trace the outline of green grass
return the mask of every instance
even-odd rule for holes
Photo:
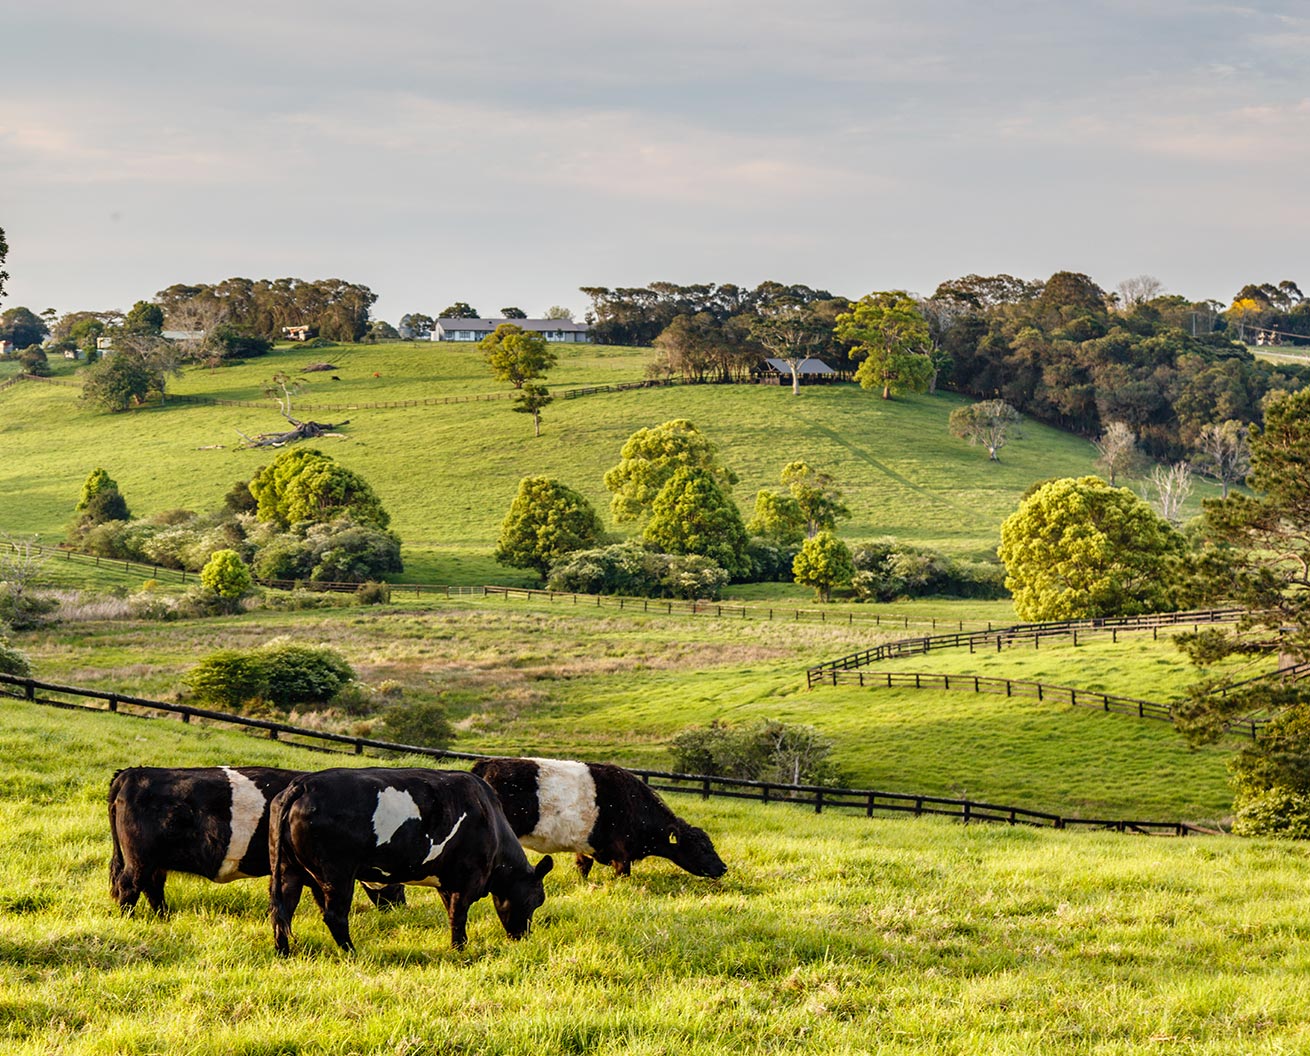
[[[517,945],[506,940],[485,900],[473,908],[468,949],[451,952],[444,913],[430,891],[412,891],[410,907],[384,915],[359,904],[351,926],[361,953],[342,957],[306,898],[295,921],[297,949],[286,962],[273,955],[263,881],[218,886],[180,877],[169,881],[174,917],[121,919],[108,896],[104,790],[114,768],[135,763],[190,765],[242,762],[316,767],[329,759],[237,734],[6,702],[0,769],[0,1044],[21,1056],[438,1053],[754,1054],[759,1053],[1290,1053],[1310,1045],[1310,897],[1306,846],[1208,837],[1168,839],[802,813],[794,808],[672,799],[680,813],[709,830],[731,871],[720,881],[697,880],[658,860],[638,863],[633,879],[582,883],[570,868],[555,869],[532,934]]]
[[[1094,451],[1088,442],[1034,423],[991,464],[984,453],[947,435],[947,418],[962,399],[946,394],[885,401],[852,385],[811,387],[794,397],[785,386],[707,385],[603,394],[553,403],[545,413],[544,435],[535,439],[525,416],[512,413],[508,401],[318,413],[319,420],[351,419],[345,440],[323,440],[317,445],[364,475],[383,499],[405,544],[407,579],[434,582],[532,582],[532,577],[499,568],[489,558],[504,515],[523,475],[556,475],[584,493],[607,516],[609,496],[601,480],[633,430],[679,416],[689,418],[713,440],[742,479],[734,494],[747,516],[759,487],[776,487],[781,466],[798,456],[832,473],[842,485],[853,516],[840,530],[851,541],[888,535],[962,555],[993,555],[1000,523],[1033,480],[1090,472]],[[0,511],[0,530],[61,537],[86,474],[100,464],[110,471],[138,516],[176,508],[213,509],[234,480],[247,479],[271,457],[268,451],[237,449],[238,434],[273,430],[281,423],[270,400],[266,409],[174,404],[110,416],[83,406],[73,387],[24,383],[0,393],[6,458],[0,469],[0,486],[8,500]],[[399,400],[497,391],[475,350],[418,344],[289,350],[223,370],[191,369],[170,385],[175,392],[259,401],[266,378],[322,357],[338,365],[340,383],[316,373],[302,402]],[[574,383],[635,380],[645,368],[646,349],[567,348],[549,381],[558,390]]]
[[[557,605],[486,599],[155,623],[79,623],[26,634],[16,642],[29,653],[41,679],[174,700],[196,658],[220,647],[252,647],[280,635],[339,649],[367,685],[397,682],[408,701],[441,700],[458,728],[461,749],[491,753],[559,755],[662,769],[670,767],[669,742],[685,728],[718,720],[736,724],[768,719],[813,724],[836,741],[838,758],[855,785],[893,791],[970,797],[1070,815],[1212,822],[1227,813],[1226,762],[1236,742],[1190,751],[1167,723],[984,694],[828,687],[805,690],[804,667],[866,646],[878,638],[868,627],[661,615]],[[1047,680],[1169,699],[1197,676],[1167,643],[1140,636],[1129,642],[1018,648],[971,657],[966,651],[946,651],[895,661],[892,668],[957,671]],[[370,734],[373,719],[327,713],[309,717],[344,732]]]

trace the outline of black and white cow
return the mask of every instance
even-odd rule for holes
[[[110,869],[111,893],[124,913],[131,913],[143,893],[156,913],[166,914],[165,883],[169,871],[195,874],[220,883],[269,875],[268,836],[269,804],[301,771],[259,767],[163,768],[139,767],[117,771],[109,784],[108,807],[113,846]],[[381,909],[404,902],[404,889],[397,886],[368,892]]]
[[[717,878],[727,871],[706,832],[683,821],[639,777],[615,765],[532,758],[495,758],[479,760],[471,770],[495,788],[512,828],[525,848],[541,852],[574,852],[580,873],[586,878],[594,860],[611,865],[618,876],[630,875],[631,862],[651,856],[665,857],[693,875]]]
[[[508,936],[516,940],[528,932],[533,913],[544,901],[543,879],[554,863],[546,856],[533,870],[512,831],[494,792],[484,781],[465,772],[421,769],[342,768],[297,777],[273,800],[270,813],[270,902],[276,950],[283,956],[290,952],[291,922],[304,886],[309,886],[331,935],[344,950],[354,950],[347,921],[356,879],[367,884],[412,884],[436,887],[449,915],[452,943],[457,949],[465,944],[467,916],[471,905],[489,893]]]

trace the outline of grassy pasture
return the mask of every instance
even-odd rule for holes
[[[1081,816],[1211,821],[1226,813],[1225,763],[1234,743],[1190,751],[1166,723],[986,694],[837,687],[804,688],[804,667],[902,633],[836,624],[765,622],[539,606],[518,602],[466,599],[435,603],[168,622],[81,622],[24,634],[17,643],[29,653],[41,678],[162,699],[176,698],[185,674],[201,655],[220,647],[252,647],[280,635],[332,646],[348,657],[364,683],[398,682],[407,701],[441,700],[459,729],[459,747],[472,751],[560,755],[660,768],[671,766],[667,745],[679,731],[717,719],[736,724],[768,718],[812,724],[835,739],[840,760],[856,785],[894,791],[962,796]],[[1139,695],[1168,701],[1196,676],[1167,642],[1135,637],[1078,646],[1012,647],[1002,654],[943,651],[892,662],[890,667],[1043,679],[1090,689],[1132,686]],[[371,719],[316,712],[304,720],[363,734],[371,732]]]
[[[250,737],[164,722],[46,709],[6,700],[0,761],[0,1035],[5,1051],[28,1056],[355,1054],[533,1053],[564,1052],[663,1054],[776,1053],[1289,1053],[1310,1044],[1309,848],[1223,838],[1160,839],[802,813],[794,808],[674,799],[675,809],[711,832],[731,871],[720,881],[697,880],[658,860],[638,864],[632,879],[582,883],[568,866],[547,877],[548,898],[528,939],[510,944],[485,900],[474,908],[467,951],[452,952],[439,900],[419,889],[405,909],[381,915],[359,899],[352,926],[361,953],[341,956],[307,898],[296,918],[297,947],[287,962],[274,956],[261,880],[218,886],[180,877],[169,881],[174,917],[121,919],[108,898],[104,790],[115,767],[139,763],[190,765],[241,762],[315,767],[330,759]]]
[[[747,516],[759,487],[776,486],[781,466],[800,456],[836,475],[854,515],[841,531],[850,540],[890,535],[968,556],[994,553],[999,525],[1034,479],[1090,472],[1094,451],[1086,441],[1031,423],[997,463],[947,434],[947,417],[963,400],[947,393],[885,401],[852,385],[808,387],[795,397],[786,386],[708,385],[601,394],[555,402],[545,412],[544,436],[534,439],[528,420],[502,401],[408,408],[310,412],[320,420],[351,419],[346,440],[324,440],[318,445],[364,475],[381,495],[406,546],[407,579],[432,582],[532,582],[532,578],[500,568],[489,559],[501,521],[523,475],[545,473],[563,478],[607,514],[609,498],[601,479],[634,429],[677,417],[688,417],[720,446],[724,458],[742,477],[735,496]],[[9,499],[0,510],[0,530],[61,536],[86,474],[98,464],[109,470],[138,516],[175,508],[211,509],[235,479],[247,479],[271,457],[268,451],[236,449],[238,434],[273,430],[281,422],[270,400],[266,409],[171,404],[119,415],[101,414],[81,405],[75,388],[26,382],[0,393],[0,434],[7,456],[0,470],[0,487]],[[417,343],[316,350],[281,348],[266,358],[220,370],[192,368],[170,385],[176,393],[261,401],[263,384],[277,369],[294,373],[307,363],[325,359],[339,366],[340,383],[316,372],[302,403],[397,400],[497,392],[475,349]],[[587,346],[563,350],[549,381],[554,388],[639,379],[648,351]]]

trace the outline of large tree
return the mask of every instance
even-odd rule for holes
[[[34,345],[39,345],[49,332],[45,321],[38,315],[25,307],[17,306],[0,313],[0,339],[10,340],[16,349],[22,349]]]
[[[303,522],[322,523],[347,515],[357,524],[384,529],[390,524],[390,517],[371,487],[356,473],[314,448],[295,448],[282,451],[272,462],[258,470],[248,487],[257,502],[257,519],[275,523],[284,528]]]
[[[796,583],[815,587],[818,600],[825,602],[829,601],[833,590],[840,586],[849,584],[856,572],[850,551],[847,546],[830,531],[825,530],[806,540],[793,562],[793,574]]]
[[[890,399],[896,394],[927,391],[933,381],[934,367],[930,356],[931,338],[928,325],[914,300],[904,290],[870,293],[849,306],[849,311],[838,316],[835,331],[838,338],[852,345],[851,356],[862,359],[854,377],[865,389],[882,388],[882,399]]]
[[[1201,429],[1194,444],[1197,453],[1196,464],[1200,472],[1217,480],[1222,485],[1222,498],[1228,498],[1230,486],[1244,482],[1251,465],[1250,436],[1250,427],[1238,420],[1230,419],[1223,422],[1208,424]]]
[[[544,476],[524,478],[503,522],[494,557],[501,564],[534,570],[544,578],[553,564],[569,553],[596,546],[604,533],[601,522],[594,509],[585,497],[559,480]]]
[[[438,319],[451,318],[470,318],[475,319],[480,317],[479,312],[466,302],[456,302],[439,312]]]
[[[1171,601],[1171,564],[1184,550],[1183,538],[1127,488],[1114,488],[1096,476],[1050,480],[1033,491],[1002,524],[999,555],[1006,568],[1006,585],[1012,593],[1016,612],[1022,620],[1059,620],[1129,615],[1166,609]]]
[[[7,257],[8,249],[8,245],[5,234],[4,229],[0,227],[0,302],[2,302],[6,291],[6,283],[9,277],[8,273],[3,266]]]
[[[784,362],[790,371],[793,395],[799,394],[799,367],[826,339],[831,330],[816,314],[811,305],[781,305],[763,314],[750,328],[751,337],[775,358]]]
[[[478,346],[496,379],[511,383],[515,389],[522,389],[526,383],[543,377],[557,362],[557,356],[543,336],[535,332],[527,331],[512,323],[501,323],[494,332],[481,339]]]
[[[655,427],[641,429],[632,434],[621,449],[619,462],[604,474],[604,485],[612,492],[611,511],[616,523],[636,521],[646,516],[658,493],[678,469],[688,467],[706,469],[725,492],[738,481],[737,475],[720,461],[717,447],[685,419],[674,419]]]
[[[167,375],[179,373],[178,352],[160,338],[138,335],[118,334],[112,352],[91,367],[84,376],[82,398],[107,411],[118,412],[140,405],[152,396],[164,397]]]
[[[970,445],[982,445],[987,449],[990,461],[999,461],[999,451],[1009,440],[1012,432],[1017,432],[1021,419],[1019,412],[1005,401],[997,399],[977,402],[966,407],[956,408],[949,417],[948,429],[952,435],[967,440]]]
[[[747,536],[739,510],[711,471],[697,466],[682,466],[671,475],[654,499],[643,537],[646,542],[669,554],[695,554],[711,558],[733,577],[741,576],[750,568],[746,552]]]

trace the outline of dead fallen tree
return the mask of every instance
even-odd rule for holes
[[[303,390],[307,384],[304,379],[294,379],[280,371],[266,387],[265,393],[277,402],[280,413],[294,428],[278,433],[263,433],[251,436],[236,430],[245,442],[242,446],[246,448],[279,447],[302,440],[342,436],[336,431],[349,424],[349,419],[336,423],[321,423],[313,421],[302,421],[290,415],[292,398]],[[336,369],[325,363],[320,369]]]

